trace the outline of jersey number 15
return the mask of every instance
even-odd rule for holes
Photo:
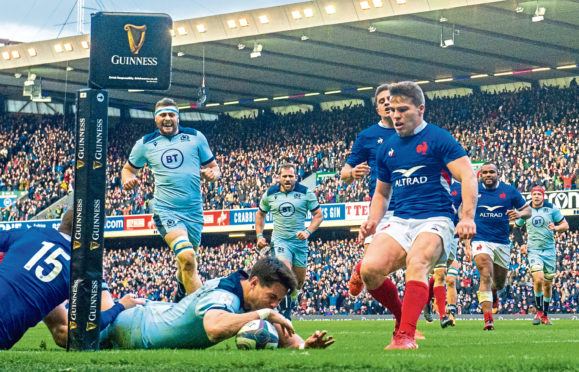
[[[44,270],[41,266],[37,265],[38,263],[48,252],[55,244],[48,242],[42,242],[42,248],[25,264],[24,268],[29,271],[34,267],[36,267],[34,273],[38,279],[44,282],[50,282],[56,278],[62,270],[63,267],[61,262],[57,258],[61,255],[65,260],[70,261],[70,256],[60,247],[55,250],[42,260],[48,265],[54,265],[53,269],[48,274],[44,274]]]

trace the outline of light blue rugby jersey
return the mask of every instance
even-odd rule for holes
[[[518,219],[516,221],[516,225],[521,226],[526,225],[528,240],[528,250],[540,250],[555,249],[554,231],[549,230],[548,226],[551,221],[555,225],[559,224],[565,219],[559,208],[550,203],[545,201],[541,207],[535,209],[530,202],[532,210],[532,215],[528,220]]]
[[[202,211],[202,200],[200,167],[215,160],[206,138],[201,132],[191,128],[180,127],[178,134],[170,138],[160,135],[158,130],[139,139],[133,148],[129,157],[129,164],[133,167],[139,169],[147,163],[154,173],[155,189],[154,195],[155,203],[155,208],[189,210],[198,210],[198,222],[203,222]]]
[[[203,318],[207,311],[214,309],[223,310],[232,313],[245,313],[241,280],[248,278],[248,274],[240,270],[227,277],[218,278],[208,281],[200,288],[177,303],[155,302],[148,302],[143,306],[138,306],[122,312],[110,326],[101,332],[101,348],[147,349],[174,348],[199,349],[207,348],[217,344],[209,340],[203,324]]]
[[[308,211],[314,211],[320,208],[316,195],[306,187],[297,182],[293,190],[286,194],[280,190],[280,184],[276,185],[269,188],[266,193],[262,196],[259,207],[262,212],[266,213],[270,211],[273,215],[274,221],[274,225],[272,238],[291,239],[297,239],[296,233],[305,229],[305,221]]]

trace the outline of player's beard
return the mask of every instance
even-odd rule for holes
[[[288,193],[289,192],[293,191],[293,190],[295,187],[295,182],[282,182],[281,184],[284,192]]]
[[[178,124],[174,123],[173,124],[173,125],[168,127],[163,125],[161,125],[160,132],[162,135],[168,137],[172,137],[176,135],[178,130]]]
[[[498,183],[498,179],[483,179],[483,184],[488,188],[489,188],[493,189],[497,187]]]

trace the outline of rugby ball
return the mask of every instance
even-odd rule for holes
[[[263,349],[276,349],[279,341],[279,336],[274,326],[266,320],[257,319],[259,320],[253,320],[244,325],[239,331],[236,336],[236,344],[238,349],[246,350]]]

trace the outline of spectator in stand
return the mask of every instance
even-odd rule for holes
[[[362,257],[354,239],[332,240],[317,239],[311,242],[309,264],[300,305],[294,315],[327,314],[330,310],[330,296],[334,293],[338,295],[334,312],[344,314],[385,314],[386,310],[364,290],[357,298],[353,299],[347,295],[349,278],[348,263]],[[105,249],[104,272],[114,297],[119,298],[128,293],[137,293],[142,297],[157,301],[170,301],[174,289],[170,284],[174,278],[172,253],[161,246],[141,246],[125,249],[124,244],[111,248]],[[550,308],[550,313],[577,313],[579,293],[579,271],[577,267],[579,259],[579,231],[561,232],[556,243],[557,265]],[[201,261],[200,272],[203,280],[231,274],[239,267],[249,267],[258,259],[254,242],[231,242],[213,247],[202,247],[200,254]],[[532,276],[525,257],[521,255],[518,243],[513,243],[511,250],[511,265],[505,288],[499,304],[499,313],[504,314],[522,311],[528,312],[534,300]],[[479,304],[476,298],[476,290],[479,286],[480,278],[474,266],[469,262],[463,262],[464,246],[460,243],[457,252],[461,266],[461,280],[457,285],[457,302],[458,314],[480,313]],[[403,297],[404,270],[393,273],[393,280],[397,286],[399,295]]]

